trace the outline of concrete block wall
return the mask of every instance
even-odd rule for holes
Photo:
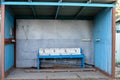
[[[93,60],[94,55],[93,48],[93,21],[85,20],[32,20],[18,19],[17,22],[16,39],[17,37],[16,43],[17,41],[17,67],[36,67],[37,63],[36,57],[37,59],[38,49],[41,48],[83,48],[83,53],[85,54],[86,58],[86,62],[92,64],[93,64],[94,60]]]

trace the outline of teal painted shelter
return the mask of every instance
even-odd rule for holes
[[[86,62],[87,64],[91,64],[96,68],[105,74],[110,75],[108,76],[114,77],[115,75],[115,21],[115,8],[116,0],[62,0],[58,1],[54,0],[1,0],[2,19],[1,24],[1,32],[2,38],[1,49],[2,51],[0,59],[0,74],[2,78],[2,80],[4,80],[5,76],[6,73],[10,71],[13,67],[17,69],[17,66],[21,67],[28,67],[35,64],[34,60],[38,57],[36,57],[37,51],[40,47],[46,48],[52,47],[56,48],[57,47],[61,47],[65,48],[66,47],[70,48],[73,47],[73,48],[77,47],[83,48],[83,51],[86,56]],[[35,57],[31,59],[30,57]],[[79,64],[79,62],[75,64]],[[27,50],[29,49],[30,51]],[[34,49],[33,51],[31,50]]]

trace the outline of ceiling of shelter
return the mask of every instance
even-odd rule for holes
[[[7,6],[7,7],[13,14],[15,16],[18,18],[46,18],[55,19],[57,10],[58,7],[54,6]],[[69,7],[63,6],[59,8],[59,11],[57,15],[57,18],[64,18],[62,19],[66,18],[79,19],[79,18],[83,19],[84,17],[90,19],[92,18],[102,10],[105,8],[91,7],[84,7],[86,8],[82,7]]]
[[[58,6],[30,6],[26,5],[28,6],[7,6],[7,7],[13,14],[16,18],[35,18],[50,19],[48,18],[53,19],[66,19],[64,18],[69,19],[91,19],[102,10],[104,9],[103,7],[99,8],[101,7],[73,7],[63,6],[59,7],[58,14],[57,13]],[[93,4],[94,3],[113,3],[117,0],[91,0]],[[85,3],[89,0],[62,0],[62,2],[80,2]],[[56,2],[59,0],[31,0],[34,1],[42,1],[46,2],[44,1],[51,2]],[[30,1],[28,0],[4,0],[7,1]]]

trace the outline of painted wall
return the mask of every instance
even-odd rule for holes
[[[14,64],[14,45],[12,44],[9,44],[5,45],[5,65],[4,63],[5,67],[5,72],[11,68]],[[14,27],[14,18],[13,17],[7,9],[5,11],[5,38],[7,39],[15,37],[14,36],[10,34],[10,29]]]
[[[1,51],[1,43],[0,45],[0,78],[1,80],[2,68],[2,64],[1,66],[2,60],[1,62],[2,57],[1,56],[2,56]],[[0,28],[1,26],[1,13],[0,15]],[[1,29],[0,31],[0,43],[1,41]]]
[[[116,25],[116,63],[120,63],[120,23],[119,21]]]
[[[116,63],[120,63],[120,33],[116,33]]]
[[[94,20],[94,24],[95,22],[94,27],[94,45],[95,61],[95,66],[109,73],[110,74],[111,74],[112,62],[111,63],[112,57],[112,12],[111,8],[107,8],[101,12],[97,15],[96,16]]]
[[[12,44],[7,44],[9,45],[5,45],[5,71],[9,70],[14,64],[14,45]]]
[[[17,41],[16,40],[17,48],[17,67],[36,67],[37,62],[36,61],[38,50],[40,48],[72,48],[76,47],[79,48],[83,48],[83,52],[86,56],[86,62],[89,63],[93,64],[93,21],[81,20],[24,20],[20,19],[22,20],[17,20],[17,29],[16,33]],[[81,61],[77,60],[78,62],[76,63],[76,61],[68,61],[72,63],[78,64]],[[45,67],[46,65],[47,64],[43,65],[41,65]],[[48,64],[47,67],[52,65]],[[65,59],[64,61],[66,61]]]

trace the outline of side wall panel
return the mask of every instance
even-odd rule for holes
[[[1,66],[2,62],[2,58],[1,47],[1,43],[0,45],[0,78],[1,80],[2,68],[2,64]],[[1,28],[1,13],[0,15],[0,30]],[[0,43],[1,41],[1,29],[0,31]],[[1,10],[1,9],[0,8],[0,10]]]
[[[105,9],[95,17],[94,26],[94,44],[95,60],[95,66],[101,69],[110,74],[111,74],[112,64],[111,65],[112,61],[111,63],[112,59],[112,10],[111,8],[107,8]]]
[[[5,47],[5,65],[4,63],[5,67],[5,72],[11,68],[13,66],[14,62],[14,45],[12,44],[6,44]],[[14,36],[10,34],[10,28],[11,30],[14,26],[14,18],[13,17],[7,9],[6,8],[5,15],[5,39],[14,38]]]

